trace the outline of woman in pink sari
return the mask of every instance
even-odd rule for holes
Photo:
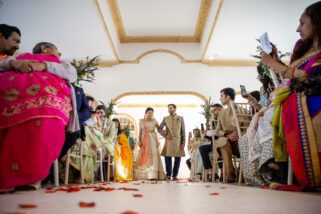
[[[55,45],[48,43],[39,43],[33,50],[34,54],[25,53],[15,58],[8,58],[9,63],[3,62],[2,68],[7,68],[0,73],[0,167],[0,189],[10,189],[25,185],[39,184],[41,180],[46,177],[54,160],[58,158],[60,151],[65,139],[65,134],[66,126],[69,121],[69,115],[72,109],[71,94],[71,89],[68,83],[76,80],[77,74],[72,65],[59,59],[60,54]],[[26,71],[18,72],[13,70],[17,66],[12,66],[24,62],[21,60],[28,60],[32,62],[30,67]]]
[[[301,187],[306,188],[321,187],[321,102],[321,2],[319,1],[307,7],[300,18],[300,24],[296,31],[300,33],[301,39],[296,43],[290,65],[289,67],[280,62],[277,58],[273,58],[267,54],[261,53],[263,63],[270,67],[285,78],[290,79],[290,83],[288,88],[281,89],[278,93],[274,103],[280,106],[274,110],[280,112],[278,116],[274,115],[273,122],[275,124],[279,123],[280,130],[274,144],[275,158],[282,161],[286,160],[288,154],[292,164],[295,177]]]

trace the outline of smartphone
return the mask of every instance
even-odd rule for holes
[[[241,92],[242,97],[246,97],[247,96],[247,92],[246,91],[245,86],[241,85],[240,84]]]
[[[201,123],[201,130],[204,131],[204,125],[205,124]]]

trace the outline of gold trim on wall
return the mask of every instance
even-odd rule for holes
[[[194,36],[181,36],[183,35],[175,36],[131,36],[127,35],[125,29],[121,16],[117,0],[107,0],[108,5],[111,13],[116,30],[120,43],[164,43],[168,42],[179,43],[191,43],[189,42],[199,43],[201,39],[206,21],[207,19],[210,6],[211,6],[212,0],[201,0],[201,3],[199,11],[197,23],[195,29]]]
[[[198,42],[200,42],[203,34],[204,29],[208,15],[209,11],[212,1],[213,0],[202,0],[200,8],[199,13],[197,24],[195,29],[194,36]]]
[[[204,101],[204,103],[207,103],[208,101],[208,99],[203,95],[197,92],[191,91],[144,91],[140,92],[129,92],[123,93],[114,98],[113,101],[115,103],[121,99],[122,98],[126,96],[141,95],[193,95],[198,97]]]
[[[176,56],[176,57],[180,59],[181,63],[199,63],[202,61],[198,60],[189,60],[185,58],[180,54],[174,51],[166,49],[154,49],[152,50],[146,51],[138,56],[135,60],[121,60],[120,63],[125,64],[139,64],[142,58],[143,58],[148,55],[155,53],[165,53]]]
[[[142,58],[150,54],[161,52],[163,53],[167,53],[175,56],[179,58],[181,63],[200,63],[206,65],[210,67],[255,67],[257,66],[257,62],[252,60],[247,60],[229,59],[209,60],[202,60],[204,61],[198,60],[190,60],[186,59],[182,56],[176,52],[164,49],[156,49],[148,51],[147,51],[142,54],[139,56],[134,60],[121,60],[119,63],[111,61],[101,61],[99,65],[99,67],[103,68],[106,67],[112,67],[113,65],[124,64],[138,64],[140,63]]]
[[[252,60],[247,60],[225,59],[221,59],[219,60],[203,60],[202,63],[207,65],[210,67],[250,67],[257,66],[257,62]]]
[[[206,45],[203,52],[201,59],[203,62],[205,54],[208,48],[210,42],[212,38],[212,35],[214,31],[220,15],[221,13],[222,8],[223,6],[224,0],[218,0],[220,1],[219,4],[217,13],[215,15],[214,20],[209,36],[207,40]]]
[[[148,103],[124,103],[122,104],[118,104],[117,107],[120,108],[144,108],[148,107],[157,108],[163,108],[168,106],[167,104],[157,103],[152,104]],[[191,104],[177,104],[175,105],[179,108],[194,108],[199,107],[199,105]]]
[[[104,31],[106,35],[108,41],[112,49],[113,54],[116,60],[115,60],[114,64],[119,64],[119,58],[114,45],[110,35],[110,33],[106,23],[100,7],[98,1],[99,0],[94,0],[96,8],[97,12],[98,10],[99,18],[103,26]]]

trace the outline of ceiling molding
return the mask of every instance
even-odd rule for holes
[[[196,23],[195,31],[193,36],[186,36],[182,35],[174,36],[148,36],[150,35],[142,36],[131,36],[126,34],[125,28],[122,19],[117,0],[107,0],[108,5],[109,7],[120,43],[164,43],[168,42],[173,43],[199,43],[201,39],[206,21],[208,16],[209,9],[212,2],[212,0],[201,0],[201,4],[198,16],[197,25]]]
[[[202,63],[207,65],[210,67],[250,67],[257,66],[257,62],[253,60],[247,60],[229,59],[220,59],[218,60],[203,60]]]
[[[204,103],[207,103],[208,101],[208,99],[203,95],[197,92],[191,91],[144,91],[140,92],[129,92],[123,93],[114,98],[113,101],[115,103],[121,99],[122,98],[127,96],[140,95],[193,95],[198,97],[204,101]]]
[[[185,59],[183,56],[176,52],[170,50],[162,49],[156,49],[148,51],[147,51],[140,55],[134,60],[121,60],[117,63],[116,61],[102,61],[99,63],[99,67],[102,68],[107,67],[111,67],[115,65],[124,64],[139,64],[141,63],[141,59],[148,55],[161,52],[162,53],[167,53],[175,56],[180,59],[181,64],[182,63],[198,63],[202,64],[207,65],[210,67],[255,67],[257,66],[257,62],[252,60],[229,59],[206,60],[193,60]]]
[[[147,51],[139,55],[134,61],[135,65],[136,64],[140,63],[141,59],[148,55],[156,53],[164,53],[168,54],[173,55],[180,59],[181,63],[199,63],[202,61],[198,60],[189,60],[185,58],[180,54],[174,51],[166,49],[153,49],[148,51]]]
[[[212,1],[213,0],[202,0],[199,13],[197,24],[195,29],[194,36],[198,43],[199,41],[200,43],[204,29],[205,24],[208,16],[209,11]]]
[[[203,61],[209,45],[212,38],[212,35],[214,31],[218,21],[221,11],[223,6],[224,0],[219,0],[219,4],[218,9],[215,15],[213,24],[209,35],[203,52],[201,59]]]
[[[117,53],[113,42],[111,38],[109,30],[105,21],[104,17],[102,13],[102,11],[98,2],[98,0],[94,0],[97,12],[98,12],[100,21],[101,21],[102,25],[108,41],[112,49],[113,54],[116,60],[116,64],[119,64],[119,58]]]

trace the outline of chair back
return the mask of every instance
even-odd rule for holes
[[[253,106],[248,103],[235,103],[231,101],[230,104],[231,108],[233,112],[234,117],[236,124],[238,136],[241,137],[246,131],[249,126],[252,119],[252,118],[257,111]]]

